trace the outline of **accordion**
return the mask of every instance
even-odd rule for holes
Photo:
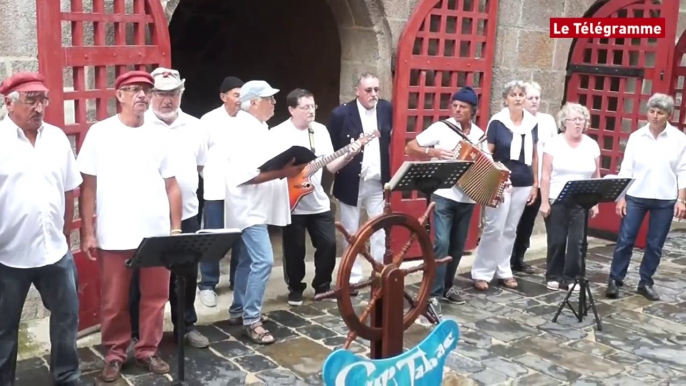
[[[461,188],[467,196],[473,200],[478,204],[490,207],[497,207],[501,201],[510,173],[509,169],[501,163],[494,161],[466,137],[462,131],[450,122],[442,121],[462,137],[456,146],[453,150],[454,157],[458,160],[474,161],[474,163],[470,168],[460,179],[456,185]]]

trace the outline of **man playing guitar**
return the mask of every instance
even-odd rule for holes
[[[329,199],[321,184],[324,165],[332,174],[346,165],[361,149],[360,143],[355,141],[336,157],[321,157],[333,155],[334,151],[328,131],[324,125],[314,122],[316,107],[313,94],[305,89],[296,89],[287,94],[286,101],[291,118],[271,129],[272,143],[290,146],[302,146],[310,149],[319,157],[307,166],[299,176],[289,179],[289,190],[292,212],[291,223],[283,229],[284,277],[289,289],[288,303],[293,306],[301,305],[303,300],[303,292],[307,285],[302,282],[305,275],[306,229],[316,250],[314,255],[315,265],[315,275],[312,285],[316,294],[329,291],[332,280],[332,273],[335,267],[336,246],[334,216]]]

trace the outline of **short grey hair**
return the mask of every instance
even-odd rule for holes
[[[7,97],[16,102],[20,100],[20,95],[18,91],[14,91],[12,92],[5,97]]]
[[[557,123],[560,131],[563,132],[566,130],[565,122],[573,111],[579,113],[583,116],[584,120],[584,132],[588,129],[590,122],[590,114],[588,109],[584,106],[580,104],[576,103],[568,102],[560,110],[557,115]]]
[[[379,79],[375,74],[368,72],[364,72],[366,73],[362,73],[358,78],[356,83],[356,87],[360,86],[363,80],[368,78]]]
[[[647,103],[647,109],[654,108],[659,109],[670,115],[674,112],[674,106],[675,105],[674,100],[671,96],[665,94],[659,93],[654,93],[649,99]]]
[[[251,103],[253,99],[249,100],[246,101],[242,102],[241,101],[240,109],[244,111],[248,111],[251,105]]]
[[[511,92],[516,89],[520,89],[521,90],[526,94],[527,89],[526,88],[527,83],[521,80],[514,80],[509,82],[504,86],[502,93],[503,103],[504,106],[508,105],[506,103],[507,96],[511,93],[509,92]]]
[[[528,95],[532,89],[533,90],[534,90],[540,93],[541,93],[541,88],[540,84],[534,81],[529,81],[531,82],[525,82],[525,93]]]

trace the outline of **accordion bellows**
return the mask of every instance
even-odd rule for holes
[[[490,207],[497,207],[501,201],[506,184],[510,176],[510,172],[508,168],[500,162],[496,162],[479,149],[473,144],[463,139],[462,138],[453,151],[454,156],[458,160],[474,161],[474,165],[461,177],[456,185],[462,189],[466,195],[478,204]]]

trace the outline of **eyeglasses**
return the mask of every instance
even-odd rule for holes
[[[272,96],[268,97],[261,97],[260,99],[268,101],[272,103],[273,104],[277,103],[276,102],[275,98]]]
[[[298,106],[297,108],[301,110],[307,111],[312,110],[316,110],[318,109],[318,105],[304,105],[302,106]]]
[[[367,93],[372,93],[372,91],[379,93],[380,89],[380,87],[368,87],[370,88],[366,88],[363,90]]]
[[[26,97],[25,101],[19,100],[18,101],[18,102],[27,106],[28,106],[33,109],[37,108],[39,104],[43,106],[44,107],[48,107],[50,102],[48,97]]]
[[[575,117],[577,118],[569,118],[565,120],[569,122],[579,123],[583,123],[585,122],[585,118]]]
[[[142,91],[146,96],[151,94],[152,90],[151,87],[147,86],[128,86],[120,88],[120,90],[133,93],[136,95],[140,93]]]
[[[178,90],[172,91],[152,90],[152,95],[159,98],[166,98],[171,99],[179,96],[180,95],[180,91]]]

